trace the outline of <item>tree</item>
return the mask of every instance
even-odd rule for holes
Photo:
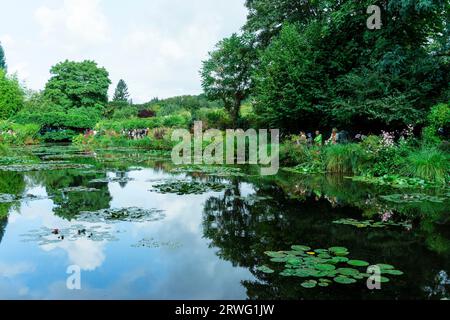
[[[254,95],[255,101],[255,109],[262,123],[275,128],[281,128],[291,132],[298,131],[298,128],[314,130],[318,128],[324,117],[323,111],[320,107],[323,101],[327,78],[320,63],[320,51],[315,50],[321,30],[321,25],[311,25],[305,34],[300,33],[295,25],[288,25],[283,28],[280,34],[261,55],[259,65],[253,76],[255,85]]]
[[[202,79],[202,86],[209,99],[216,100],[222,100],[226,109],[230,114],[234,126],[236,127],[239,117],[241,104],[248,96],[252,87],[251,78],[251,74],[254,67],[256,52],[253,46],[253,37],[249,34],[240,35],[234,34],[232,36],[221,41],[216,46],[216,50],[210,53],[208,60],[204,61],[201,73]]]
[[[255,64],[259,65],[253,76],[256,90],[252,92],[256,102],[256,112],[264,122],[294,131],[308,128],[309,123],[313,122],[317,125],[336,126],[359,130],[397,129],[409,124],[421,125],[432,105],[449,99],[450,64],[448,57],[448,25],[445,14],[448,10],[448,2],[440,0],[382,0],[374,2],[381,7],[382,27],[379,31],[367,29],[367,6],[374,4],[372,0],[350,1],[332,1],[248,0],[249,17],[244,29],[256,35],[261,54]],[[447,34],[447,42],[443,39]]]
[[[115,91],[113,99],[114,102],[128,102],[129,98],[128,88],[126,83],[124,80],[120,79],[115,90]]]
[[[103,68],[99,68],[94,61],[75,62],[66,60],[66,61],[58,64],[52,67],[50,72],[52,75],[51,79],[47,82],[44,92],[44,96],[52,103],[65,109],[86,107],[89,108],[103,106],[108,102],[108,88],[111,83],[108,72]]]
[[[5,55],[3,48],[0,42],[0,69],[5,70],[3,71],[7,71],[7,67]]]
[[[19,111],[23,107],[24,103],[24,93],[17,79],[14,77],[11,78],[7,76],[3,70],[0,70],[0,120],[5,120],[11,117]]]

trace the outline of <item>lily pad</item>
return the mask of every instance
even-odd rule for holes
[[[300,285],[303,287],[308,289],[315,288],[317,286],[318,282],[314,280],[309,280],[304,282]]]
[[[164,219],[165,215],[162,210],[154,209],[146,209],[134,207],[127,208],[105,209],[94,211],[88,211],[80,212],[76,219],[79,221],[89,222],[93,223],[104,222],[110,223],[117,222],[145,222],[158,221]]]
[[[352,266],[363,267],[369,266],[370,264],[368,262],[360,260],[349,260],[347,263]]]
[[[258,267],[257,270],[267,274],[271,274],[275,272],[274,270],[266,266],[260,266],[262,267]]]
[[[301,245],[294,245],[290,248],[296,251],[300,251],[304,252],[312,250],[311,249],[310,247]]]
[[[357,282],[356,280],[348,277],[340,276],[335,278],[334,277],[334,281],[340,284],[353,284]]]

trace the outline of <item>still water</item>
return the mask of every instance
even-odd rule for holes
[[[8,213],[7,218],[0,219],[0,299],[437,299],[450,298],[450,223],[448,206],[449,190],[394,190],[354,183],[344,177],[299,175],[283,172],[273,177],[259,177],[255,168],[244,168],[240,171],[181,170],[174,167],[166,156],[161,154],[117,149],[83,153],[63,145],[16,150],[16,156],[0,160],[0,217]],[[305,245],[314,248],[346,247],[354,258],[376,263],[391,264],[403,272],[402,276],[394,276],[378,290],[368,290],[365,280],[347,285],[335,283],[327,287],[303,288],[300,277],[284,277],[279,274],[282,270],[264,252],[290,250],[292,245]],[[401,203],[383,200],[382,196],[401,193],[414,194],[419,193],[433,196],[427,200]],[[68,267],[76,265],[81,269],[81,290],[67,290]],[[360,221],[367,220],[393,222],[389,226],[376,228],[335,223],[350,218]],[[222,188],[188,189],[174,191],[180,183],[218,184]],[[258,268],[264,265],[273,268],[277,272],[265,273]],[[172,183],[170,190],[162,190],[157,187],[168,182]]]

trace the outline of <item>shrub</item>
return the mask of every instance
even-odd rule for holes
[[[0,143],[4,143],[8,145],[17,145],[32,144],[36,143],[37,136],[40,130],[40,126],[36,124],[27,124],[23,125],[5,121],[0,122]]]
[[[439,136],[438,131],[441,128],[449,130],[450,118],[450,109],[449,104],[439,104],[434,106],[431,111],[427,119],[428,125],[425,129],[424,127],[423,136],[425,142],[432,143],[439,143],[443,138]]]
[[[337,144],[339,145],[333,145],[326,147],[325,152],[325,163],[327,170],[332,173],[344,173],[357,174],[361,172],[367,161],[367,154],[362,147],[358,144],[349,144],[343,145]]]
[[[280,163],[285,166],[292,166],[309,162],[313,161],[312,149],[311,151],[307,146],[301,145],[289,141],[284,143],[280,147]]]
[[[432,182],[440,184],[445,184],[449,173],[449,157],[444,153],[434,148],[426,148],[421,150],[411,152],[407,159],[406,164],[403,170],[403,173],[408,176],[420,178]]]

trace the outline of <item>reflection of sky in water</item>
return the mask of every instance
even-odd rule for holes
[[[152,184],[149,180],[163,178],[162,174],[155,173],[151,170],[130,172],[128,176],[135,179],[123,187],[116,183],[109,183],[109,190],[112,197],[111,208],[132,207],[153,208],[165,210],[166,218],[156,222],[132,223],[120,223],[108,225],[119,241],[113,242],[102,241],[94,242],[85,238],[74,241],[66,241],[38,246],[38,242],[23,242],[21,236],[42,227],[55,228],[66,228],[80,223],[75,221],[71,223],[52,214],[53,200],[41,200],[22,203],[20,210],[12,210],[0,248],[0,298],[53,299],[93,298],[98,299],[122,298],[127,299],[235,299],[246,298],[245,288],[241,284],[241,280],[254,279],[247,269],[233,267],[231,263],[220,259],[215,254],[217,249],[207,247],[209,240],[203,238],[202,221],[203,204],[213,193],[191,196],[164,195],[148,191]],[[79,265],[82,270],[82,291],[70,291],[66,289],[67,267],[74,264]],[[181,246],[162,246],[158,248],[137,248],[131,247],[144,238],[153,239],[161,243],[176,243]],[[45,195],[45,189],[40,187],[27,189],[27,193],[38,195]],[[243,195],[253,191],[250,185],[243,185]],[[82,223],[87,226],[93,225]]]

